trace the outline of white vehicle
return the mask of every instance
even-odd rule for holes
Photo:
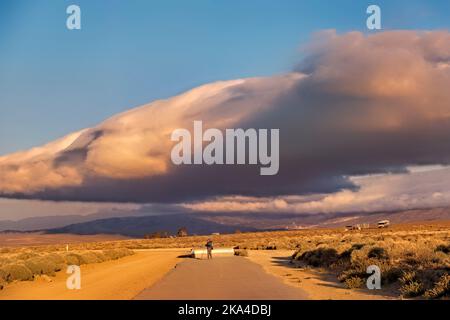
[[[390,225],[390,221],[388,220],[381,220],[383,221],[379,221],[377,224],[377,227],[380,228],[388,228]]]

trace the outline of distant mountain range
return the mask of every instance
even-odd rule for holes
[[[178,229],[185,227],[189,234],[201,235],[215,233],[233,233],[238,229],[242,231],[258,231],[257,228],[245,226],[228,225],[202,219],[201,215],[187,214],[172,214],[170,215],[135,217],[116,218],[97,220],[88,222],[69,225],[65,227],[47,230],[47,233],[67,233],[83,235],[104,234],[118,234],[133,237],[142,237],[147,234],[165,231],[173,235],[177,233]]]
[[[322,227],[338,227],[355,224],[366,223],[373,224],[380,220],[388,219],[393,223],[423,222],[428,221],[450,220],[450,208],[434,208],[432,209],[418,209],[388,212],[358,213],[306,214],[274,213],[185,213],[181,214],[145,215],[141,213],[124,217],[119,216],[121,212],[114,212],[82,216],[57,216],[30,218],[17,221],[0,221],[0,232],[5,230],[28,231],[44,230],[48,233],[67,233],[84,235],[103,234],[116,234],[133,237],[141,237],[147,234],[160,231],[166,231],[174,235],[180,227],[186,227],[191,234],[231,233],[237,230],[247,231],[291,229]]]
[[[63,227],[72,224],[81,223],[96,220],[117,217],[141,215],[143,213],[135,212],[128,212],[124,213],[123,211],[115,210],[108,211],[104,211],[97,213],[86,215],[60,215],[25,218],[17,221],[9,220],[0,220],[0,232],[6,230],[25,231],[42,230]]]
[[[69,224],[78,223],[89,221],[89,216],[73,215],[68,215],[66,216],[52,216],[38,217],[28,218],[22,219],[17,221],[7,220],[0,221],[0,231],[10,230],[21,231],[25,231],[40,230],[44,229],[61,227]]]

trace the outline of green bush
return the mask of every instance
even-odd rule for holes
[[[28,281],[33,279],[33,274],[27,267],[22,264],[12,264],[4,266],[3,265],[2,269],[6,276],[5,279],[7,282],[11,282],[16,280],[21,281]]]

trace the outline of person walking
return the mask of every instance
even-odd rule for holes
[[[207,252],[207,259],[212,259],[212,253],[213,247],[213,243],[211,239],[208,239],[208,240],[205,246],[206,246]]]

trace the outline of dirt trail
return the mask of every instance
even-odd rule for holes
[[[216,300],[220,299],[229,300],[262,300],[266,299],[275,300],[289,300],[306,299],[307,295],[303,290],[286,285],[280,279],[265,272],[261,266],[243,257],[224,257],[210,260],[199,260],[189,259],[180,263],[162,279],[152,286],[140,293],[135,299],[144,300],[164,300],[168,299],[181,300]]]

